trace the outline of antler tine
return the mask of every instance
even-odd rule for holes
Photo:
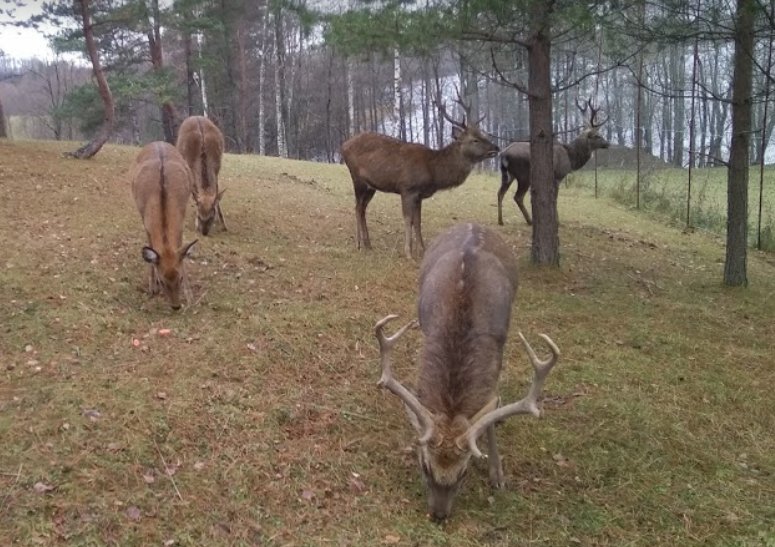
[[[479,458],[483,456],[477,445],[477,440],[481,433],[491,425],[510,416],[518,414],[531,414],[539,418],[541,412],[538,406],[538,398],[541,393],[546,378],[557,362],[561,351],[552,340],[545,334],[539,334],[549,346],[553,355],[545,360],[541,361],[520,331],[519,336],[528,354],[534,369],[534,377],[527,394],[523,399],[492,411],[486,414],[469,427],[467,431],[456,440],[459,447],[466,442],[470,451],[474,456]]]
[[[389,337],[385,336],[383,328],[388,323],[399,316],[392,314],[375,323],[375,335],[379,343],[382,372],[378,385],[387,389],[400,398],[412,412],[416,415],[424,430],[419,440],[420,444],[426,444],[432,438],[434,430],[434,421],[432,415],[412,393],[393,377],[391,362],[391,353],[394,342],[408,330],[417,324],[416,320],[411,321],[399,329],[396,333]]]
[[[586,104],[579,103],[579,99],[576,97],[576,104],[583,116],[587,116],[587,111],[589,111],[589,118],[588,123],[591,128],[597,128],[603,125],[607,122],[607,118],[600,122],[595,123],[595,118],[600,111],[600,108],[595,108],[592,102],[591,98],[587,99]]]

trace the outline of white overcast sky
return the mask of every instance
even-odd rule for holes
[[[9,25],[0,25],[0,48],[7,56],[21,59],[35,57],[42,58],[52,58],[53,54],[48,45],[48,41],[45,35],[47,31],[16,27]],[[0,19],[3,22],[28,20],[32,15],[40,12],[41,2],[32,0],[24,6],[15,9],[14,18],[10,19],[4,16]]]

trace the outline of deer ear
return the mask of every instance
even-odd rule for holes
[[[466,128],[465,127],[460,125],[456,124],[452,125],[452,136],[455,140],[459,140],[462,135],[466,130]]]
[[[145,245],[142,249],[142,256],[145,261],[151,264],[158,265],[159,261],[159,256],[157,252],[152,248]]]
[[[179,254],[181,261],[185,258],[190,257],[190,254],[193,247],[198,241],[198,239],[197,238],[180,249]]]

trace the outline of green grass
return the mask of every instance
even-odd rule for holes
[[[403,234],[398,197],[378,194],[368,210],[373,253],[355,251],[352,187],[344,167],[228,154],[223,165],[224,209],[230,229],[201,239],[189,268],[194,302],[175,314],[163,300],[145,295],[144,234],[124,176],[137,150],[109,145],[91,162],[61,158],[73,143],[0,142],[0,230],[4,249],[0,277],[0,539],[16,545],[183,545],[706,545],[763,546],[775,544],[775,455],[772,341],[775,337],[775,282],[771,255],[751,253],[748,290],[721,287],[724,251],[716,237],[681,231],[572,186],[560,192],[562,267],[554,271],[529,265],[530,233],[510,202],[505,227],[497,228],[518,257],[522,273],[499,392],[506,401],[523,396],[530,367],[515,340],[518,329],[538,345],[537,333],[548,332],[562,349],[562,360],[547,382],[544,418],[513,418],[498,429],[499,444],[509,485],[504,491],[490,491],[485,464],[475,463],[449,522],[442,527],[429,523],[409,425],[399,401],[375,387],[380,372],[373,323],[387,313],[414,316],[418,263],[402,258]],[[457,220],[495,226],[496,175],[475,175],[460,188],[439,194],[423,204],[426,241]],[[396,348],[396,374],[412,383],[421,339],[414,330]],[[185,239],[194,237],[191,215]]]
[[[677,227],[686,227],[688,187],[688,173],[686,169],[667,168],[663,169],[647,169],[642,172],[640,191],[640,208]],[[693,170],[689,223],[692,228],[699,228],[723,236],[726,232],[727,191],[727,168],[705,168]],[[636,178],[634,170],[618,169],[599,169],[598,174],[598,195],[609,197],[630,208],[635,208],[637,203]],[[775,167],[766,167],[764,175],[761,222],[761,235],[762,249],[775,252]],[[759,167],[751,167],[749,186],[749,243],[753,248],[758,244],[759,200]],[[585,170],[568,175],[568,185],[594,191],[594,171]]]

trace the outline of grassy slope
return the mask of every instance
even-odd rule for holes
[[[0,142],[0,227],[4,250],[0,274],[0,537],[30,544],[221,545],[407,544],[424,545],[770,545],[775,543],[775,460],[772,341],[775,337],[775,275],[762,254],[750,257],[750,289],[730,290],[720,287],[723,248],[701,234],[685,235],[571,189],[561,191],[563,265],[560,271],[537,270],[527,262],[530,234],[509,200],[501,233],[521,259],[521,283],[513,326],[538,344],[536,333],[549,332],[564,353],[547,384],[544,419],[512,418],[498,432],[509,488],[493,493],[487,485],[485,464],[470,474],[450,522],[442,528],[427,521],[410,428],[398,401],[377,390],[378,356],[371,325],[386,313],[414,314],[417,264],[401,258],[402,224],[396,196],[377,195],[368,211],[374,253],[356,253],[350,181],[343,167],[256,157],[227,156],[222,179],[227,191],[223,206],[231,231],[202,239],[190,267],[195,303],[178,313],[143,293],[145,269],[138,252],[145,239],[123,175],[137,150],[109,146],[90,162],[61,159],[69,144]],[[426,241],[455,220],[495,225],[495,177],[475,176],[462,187],[427,200],[423,213]],[[500,392],[507,401],[523,396],[528,362],[511,335]],[[420,336],[412,331],[397,349],[397,373],[411,382]],[[36,482],[54,489],[36,493]]]

